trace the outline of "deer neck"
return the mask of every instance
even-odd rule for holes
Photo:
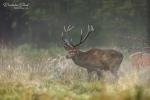
[[[73,61],[78,65],[80,65],[81,61],[81,58],[84,53],[85,52],[79,51],[78,51],[76,55],[73,57],[72,58]]]

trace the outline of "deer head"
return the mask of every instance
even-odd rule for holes
[[[76,44],[73,43],[72,38],[68,39],[64,38],[64,34],[62,31],[62,36],[61,36],[64,46],[65,50],[67,50],[69,55],[65,56],[68,58],[72,58],[78,54],[79,52],[78,46],[79,47],[84,41],[85,43],[85,41],[88,37],[94,30],[93,26],[92,25],[88,25],[88,29],[87,32],[83,38],[83,32],[82,28],[81,31],[80,35],[81,33],[80,42]],[[70,25],[66,28],[64,25],[64,32],[68,34],[68,33],[75,27]]]

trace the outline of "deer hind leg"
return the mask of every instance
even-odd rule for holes
[[[110,68],[111,73],[115,76],[115,79],[118,79],[119,78],[118,73],[118,71],[120,67],[121,63],[120,59],[117,60],[119,61],[114,62]],[[121,58],[121,60],[122,60],[122,59]]]
[[[88,74],[88,81],[100,80],[103,75],[101,70],[87,70]],[[97,76],[96,79],[94,76],[93,78],[94,72],[96,72]]]
[[[88,75],[88,79],[87,79],[90,83],[92,76],[91,78],[92,74],[92,71],[87,69]]]
[[[99,79],[99,74],[98,76],[97,71],[93,70],[87,70],[88,72],[88,81],[94,81]],[[94,76],[97,74],[97,77]],[[95,72],[96,72],[96,73],[95,74]]]
[[[112,69],[111,72],[114,76],[113,80],[118,80],[119,76],[118,75],[118,67],[117,69],[116,67]]]
[[[98,79],[99,81],[103,76],[102,71],[97,71]]]

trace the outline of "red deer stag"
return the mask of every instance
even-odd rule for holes
[[[129,58],[133,67],[135,67],[135,68],[138,72],[140,68],[150,67],[150,54],[148,53],[141,52],[137,52],[132,54],[129,56]]]
[[[100,78],[100,74],[101,76],[103,70],[107,71],[111,71],[115,76],[117,76],[117,72],[122,61],[123,57],[122,53],[119,52],[115,50],[109,49],[100,49],[94,48],[84,52],[79,50],[78,47],[79,46],[83,43],[94,30],[93,26],[92,25],[88,25],[88,30],[84,37],[83,36],[83,32],[81,28],[81,33],[80,42],[76,44],[73,43],[72,39],[67,40],[69,39],[64,38],[64,35],[62,31],[62,42],[63,40],[65,50],[69,51],[68,52],[67,58],[71,58],[75,64],[80,66],[81,67],[86,68],[88,72],[89,75],[91,71],[96,71],[98,75],[98,78]],[[64,31],[67,33],[71,31],[74,27],[72,26],[68,26],[66,29],[64,26]]]

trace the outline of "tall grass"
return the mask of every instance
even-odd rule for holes
[[[150,92],[149,79],[150,75],[149,72],[143,71],[136,73],[132,67],[127,59],[122,63],[119,73],[119,80],[114,82],[111,73],[105,71],[105,78],[99,81],[98,81],[95,72],[92,76],[93,80],[89,82],[87,81],[88,77],[86,70],[76,65],[70,60],[65,58],[65,53],[63,49],[56,46],[48,49],[39,49],[33,48],[28,45],[24,45],[14,49],[10,49],[6,47],[1,47],[0,50],[0,100],[150,100]]]

